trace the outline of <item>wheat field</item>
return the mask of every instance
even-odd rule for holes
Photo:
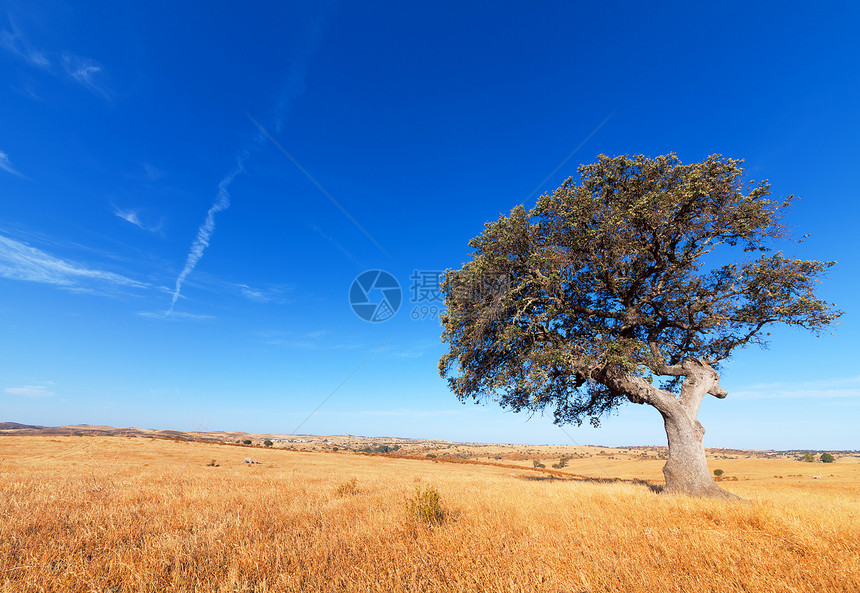
[[[337,452],[301,452],[142,438],[9,436],[0,438],[0,592],[253,592],[326,591],[636,592],[749,591],[782,593],[798,591],[860,591],[860,462],[855,458],[812,468],[791,460],[720,460],[728,472],[747,472],[747,479],[723,484],[748,503],[690,499],[659,494],[637,478],[635,463],[618,461],[618,481],[567,479],[526,467],[482,465]],[[430,489],[439,494],[437,522],[415,517],[416,494]],[[657,459],[641,461],[643,480],[660,471]],[[811,480],[810,469],[827,474]],[[243,463],[250,456],[260,463]]]

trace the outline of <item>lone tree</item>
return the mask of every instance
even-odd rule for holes
[[[655,158],[600,156],[595,164],[579,167],[580,184],[569,179],[550,195],[543,195],[529,213],[521,205],[487,226],[470,244],[474,256],[459,270],[447,270],[443,283],[446,307],[442,338],[451,349],[439,362],[440,372],[460,401],[491,399],[517,412],[552,410],[556,424],[581,423],[585,418],[598,427],[600,418],[627,401],[654,406],[663,417],[670,452],[664,468],[665,491],[707,496],[732,496],[717,486],[708,471],[703,443],[704,427],[695,419],[705,394],[726,398],[717,370],[736,348],[765,342],[769,326],[782,323],[818,332],[842,313],[813,294],[818,278],[836,262],[794,260],[772,250],[774,241],[789,238],[779,218],[792,199],[771,200],[769,183],[743,183],[741,161],[712,156],[699,163],[684,165],[672,154]]]

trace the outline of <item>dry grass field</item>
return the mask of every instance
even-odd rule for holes
[[[844,456],[832,464],[799,462],[786,455],[771,459],[711,452],[712,468],[720,467],[731,480],[722,485],[750,503],[690,499],[660,495],[644,481],[660,481],[659,451],[585,448],[472,447],[469,463],[446,461],[425,447],[413,459],[330,450],[304,451],[124,437],[0,436],[0,592],[125,592],[410,591],[559,592],[749,591],[782,593],[798,591],[860,591],[860,458]],[[421,519],[416,512],[416,492],[438,492],[439,508],[425,508]],[[569,454],[567,466],[552,473],[550,464]],[[532,468],[538,457],[548,470]],[[246,456],[260,463],[244,464]]]

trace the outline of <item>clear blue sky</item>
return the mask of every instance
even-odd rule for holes
[[[412,303],[411,274],[461,266],[484,222],[553,188],[597,155],[677,153],[685,163],[716,153],[745,160],[749,179],[770,179],[775,196],[800,195],[785,223],[808,241],[782,246],[791,256],[839,260],[820,290],[847,313],[831,337],[777,329],[770,350],[741,350],[722,372],[728,400],[707,399],[700,414],[709,447],[859,449],[860,378],[858,321],[858,172],[860,168],[860,12],[856,3],[531,3],[280,2],[276,3],[52,2],[25,0],[0,5],[0,420],[49,425],[80,423],[179,429],[290,433],[320,405],[300,432],[427,437],[470,441],[571,443],[550,421],[457,402],[437,373],[440,327],[429,302]],[[629,404],[599,428],[566,428],[573,441],[584,444],[664,444],[665,438],[657,411]],[[355,315],[347,298],[354,278],[372,268],[386,270],[402,285],[403,302],[395,317],[371,324]]]

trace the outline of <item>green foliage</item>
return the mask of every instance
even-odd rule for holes
[[[386,454],[395,452],[401,448],[399,444],[392,445],[367,446],[359,450],[368,453],[381,453]]]
[[[538,460],[533,460],[533,466],[536,468],[545,468],[545,465]]]
[[[833,463],[835,460],[834,456],[828,452],[824,452],[820,457],[820,461],[824,463]]]
[[[811,452],[808,452],[801,456],[799,460],[805,462],[810,462],[810,463],[815,461],[815,457],[814,456]]]
[[[242,444],[247,445],[251,445],[252,443],[253,442],[249,439],[246,439],[242,441]]]
[[[570,458],[566,456],[562,456],[564,457],[561,457],[558,463],[552,464],[552,468],[559,469],[561,469],[567,466],[567,463]]]
[[[407,501],[406,506],[407,517],[416,522],[429,526],[439,525],[444,522],[447,515],[441,504],[441,499],[437,490],[432,485],[422,489],[419,485],[416,489],[415,495]]]
[[[270,440],[266,439],[263,444],[267,447],[271,447],[273,446],[273,442]]]
[[[474,254],[459,270],[447,270],[442,286],[447,310],[442,317],[443,339],[450,346],[438,368],[459,400],[490,398],[515,411],[553,410],[556,423],[598,421],[626,400],[643,403],[639,396],[628,396],[631,377],[650,387],[651,377],[671,377],[663,389],[677,390],[681,383],[678,365],[690,359],[714,366],[741,346],[765,343],[768,326],[778,322],[818,332],[842,313],[814,295],[813,287],[833,262],[795,260],[770,251],[775,241],[788,236],[779,219],[793,198],[771,200],[768,182],[744,183],[741,161],[716,156],[685,166],[672,154],[655,158],[601,155],[596,163],[579,168],[579,183],[570,178],[551,194],[544,194],[530,212],[519,206],[486,227],[470,244]],[[714,268],[701,265],[716,250],[717,261],[729,262]]]
[[[430,453],[432,454],[426,454],[425,456],[429,458],[437,458],[437,455]]]
[[[722,477],[724,475],[724,471],[721,469],[715,469],[713,472],[714,476],[718,478]]]

